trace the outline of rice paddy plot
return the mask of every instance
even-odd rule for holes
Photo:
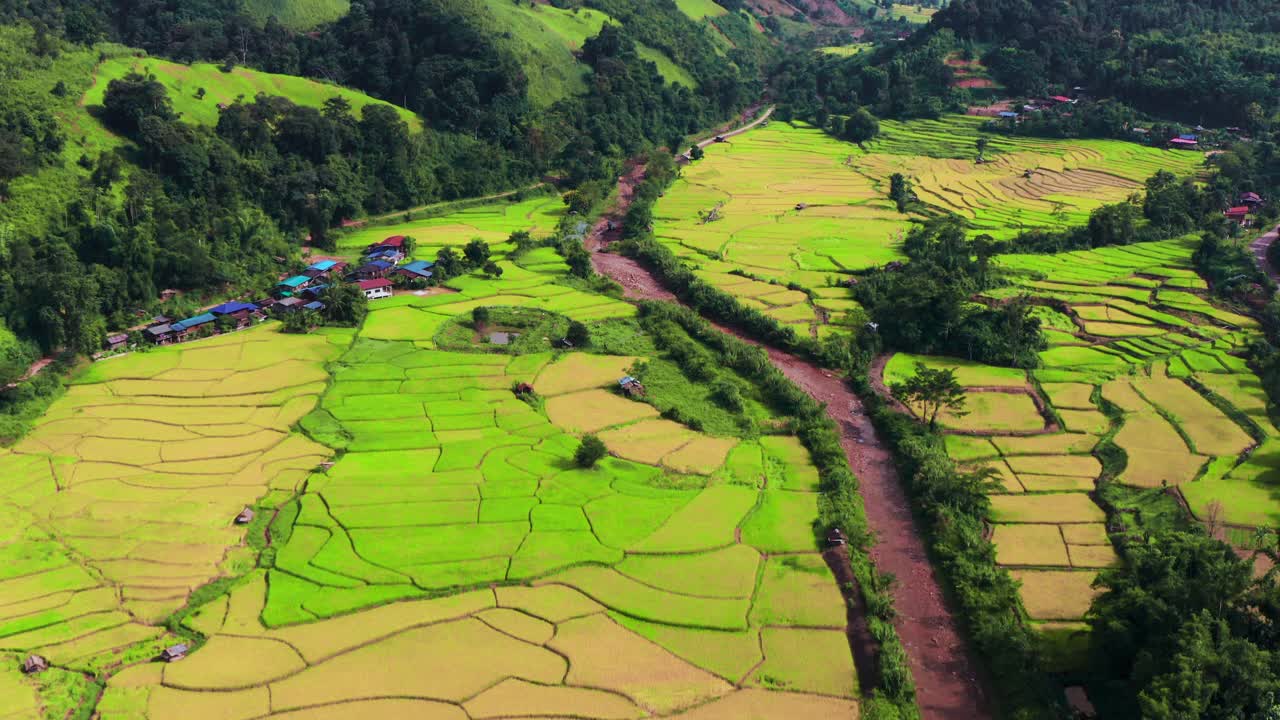
[[[915,374],[917,362],[930,369],[954,369],[957,382],[967,387],[996,387],[1021,388],[1025,386],[1027,381],[1025,371],[1012,368],[1002,368],[956,358],[916,355],[905,353],[894,353],[886,364],[884,372],[884,383],[888,385],[906,380]]]
[[[0,456],[0,514],[26,532],[6,545],[6,571],[0,572],[0,605],[23,610],[0,618],[0,646],[15,651],[37,651],[65,667],[90,668],[115,650],[160,638],[159,620],[184,605],[190,592],[219,576],[242,571],[254,561],[242,545],[245,530],[230,521],[272,489],[290,493],[332,451],[288,429],[314,406],[324,386],[322,365],[350,341],[350,331],[284,336],[274,323],[208,340],[124,356],[91,366],[49,410],[45,420],[7,454]],[[164,379],[181,372],[196,373],[200,380]]]
[[[367,246],[391,236],[400,235],[413,238],[417,247],[414,258],[433,260],[438,249],[450,244],[459,249],[474,238],[481,238],[492,246],[505,242],[512,232],[523,230],[537,235],[552,232],[564,211],[564,205],[556,195],[547,195],[514,202],[501,200],[479,205],[441,216],[384,225],[367,226],[338,236],[338,250],[346,255],[355,257]],[[508,283],[515,278],[505,273]]]

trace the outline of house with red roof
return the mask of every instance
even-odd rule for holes
[[[406,236],[398,235],[386,238],[382,241],[371,244],[366,249],[366,254],[370,254],[382,249],[391,249],[403,252],[406,240]]]
[[[1224,212],[1224,216],[1230,221],[1235,223],[1241,227],[1248,227],[1251,223],[1249,216],[1251,210],[1249,206],[1242,205],[1230,208]]]
[[[361,280],[356,283],[366,297],[371,300],[393,296],[393,284],[390,280],[383,278]]]

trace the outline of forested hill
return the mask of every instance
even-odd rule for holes
[[[1091,94],[1115,96],[1144,111],[1207,124],[1257,124],[1275,113],[1280,103],[1280,1],[1195,0],[957,0],[933,16],[931,31],[951,30],[959,40],[977,43],[996,78],[1014,92],[1037,93],[1056,85],[1066,88],[1082,86]]]
[[[628,156],[657,145],[678,146],[689,135],[719,122],[759,96],[761,68],[770,60],[773,46],[740,15],[722,17],[716,31],[669,0],[589,0],[555,6],[494,0],[356,0],[336,19],[302,31],[254,13],[239,0],[0,0],[0,174],[0,319],[41,350],[97,351],[107,331],[128,326],[155,304],[158,289],[173,288],[208,297],[255,291],[292,260],[306,236],[321,247],[342,219],[521,187],[547,174],[603,188]],[[267,79],[263,72],[312,79],[328,85]],[[336,87],[346,86],[399,108]]]

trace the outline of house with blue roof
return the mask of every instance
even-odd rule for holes
[[[276,287],[277,292],[287,297],[300,291],[312,282],[312,278],[302,275],[295,275],[279,282]]]
[[[174,334],[174,339],[178,341],[183,341],[191,334],[205,328],[215,322],[216,318],[210,311],[172,324],[171,323],[170,327]]]
[[[366,256],[366,260],[384,260],[392,263],[397,264],[404,259],[404,254],[399,250],[392,248],[381,248],[370,253]]]
[[[431,269],[434,265],[434,262],[423,260],[415,260],[400,267],[394,272],[410,279],[428,279],[432,277],[433,273]]]
[[[313,262],[300,274],[314,280],[328,278],[340,273],[346,267],[346,263],[341,261],[329,259]]]
[[[373,260],[357,268],[354,273],[356,278],[362,280],[384,278],[395,267],[393,263],[383,260]]]
[[[302,305],[303,309],[314,311],[318,312],[324,309],[325,305],[323,302],[317,301],[313,301]]]
[[[235,321],[237,329],[247,327],[251,322],[252,314],[261,312],[259,306],[253,303],[233,301],[210,308],[208,312],[218,318],[226,317]]]

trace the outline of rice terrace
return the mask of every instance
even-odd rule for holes
[[[1184,0],[1012,4],[995,0],[228,0],[214,3],[0,2],[0,713],[0,720],[333,720],[374,716],[410,720],[1252,720],[1280,716],[1280,395],[1280,3],[1265,0],[1243,11]]]

